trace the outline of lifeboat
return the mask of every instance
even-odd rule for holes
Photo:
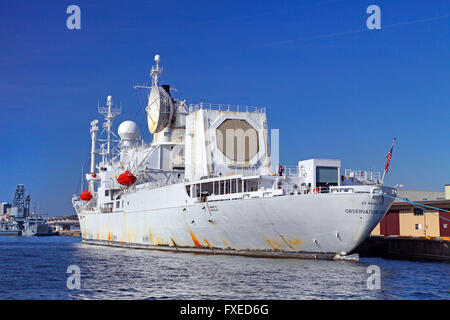
[[[127,186],[127,187],[133,185],[137,178],[134,175],[128,171],[124,171],[126,172],[122,174],[117,178],[117,180],[119,184]]]
[[[85,190],[85,191],[81,193],[80,198],[80,199],[84,201],[88,201],[92,199],[92,194],[87,190]]]

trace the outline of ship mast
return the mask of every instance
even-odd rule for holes
[[[121,113],[121,108],[112,108],[113,104],[112,96],[107,96],[107,102],[106,107],[98,107],[98,112],[104,115],[105,119],[103,126],[104,132],[106,129],[107,140],[102,139],[98,139],[98,141],[106,142],[106,151],[102,146],[102,150],[100,153],[102,156],[102,163],[111,159],[111,142],[119,140],[112,140],[111,135],[115,135],[112,131],[113,119],[114,121],[115,117]],[[92,161],[91,163],[91,169],[92,167]]]
[[[102,156],[102,164],[111,159],[112,150],[111,145],[112,142],[116,142],[119,140],[113,140],[112,135],[116,136],[112,131],[113,121],[117,115],[121,114],[121,108],[113,108],[113,103],[112,96],[108,96],[107,99],[106,107],[98,107],[98,112],[104,115],[105,121],[103,124],[103,129],[102,133],[106,132],[106,139],[98,139],[98,133],[99,129],[98,125],[99,121],[95,120],[91,121],[90,125],[91,125],[90,131],[91,137],[91,153],[90,172],[91,174],[95,172],[95,163],[96,153]],[[97,142],[105,142],[107,147],[105,151],[104,144],[101,144],[99,151],[96,146]],[[91,179],[89,182],[89,189],[93,192],[93,182]]]
[[[98,120],[93,120],[91,123],[91,127],[90,131],[91,135],[91,156],[90,173],[94,173],[95,171],[95,162],[96,146],[97,136],[98,128],[97,123],[98,125]],[[82,174],[83,176],[84,167],[82,170]]]
[[[151,73],[152,81],[152,85],[156,87],[158,86],[158,80],[159,74],[161,74],[163,70],[164,69],[159,67],[160,57],[159,55],[155,55],[154,60],[156,62],[156,66],[152,66]]]
[[[107,140],[107,154],[110,155],[111,141],[111,134],[112,122],[114,118],[114,117],[111,111],[112,103],[112,96],[108,96],[107,98],[107,102],[108,112],[105,117],[106,119]]]

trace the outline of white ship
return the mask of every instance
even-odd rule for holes
[[[79,196],[74,196],[72,201],[79,218],[83,243],[89,244],[177,251],[262,256],[320,258],[345,258],[365,239],[389,209],[393,200],[382,195],[395,193],[395,189],[381,185],[379,174],[363,171],[341,170],[341,160],[325,159],[312,159],[300,161],[292,168],[280,167],[275,152],[278,148],[276,138],[272,143],[272,156],[270,151],[269,134],[265,108],[206,104],[186,104],[187,101],[174,98],[168,85],[159,86],[158,79],[162,71],[157,54],[151,72],[152,86],[137,86],[149,91],[146,111],[149,131],[154,135],[151,143],[143,141],[137,124],[132,121],[122,122],[118,128],[118,137],[112,132],[113,120],[122,110],[114,107],[111,95],[107,100],[107,106],[98,109],[104,115],[103,134],[99,134],[98,120],[91,121],[91,171],[85,175],[89,188]]]

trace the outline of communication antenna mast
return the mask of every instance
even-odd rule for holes
[[[159,55],[155,55],[154,60],[156,62],[156,66],[152,66],[151,73],[152,80],[152,84],[153,86],[157,86],[158,84],[158,80],[159,74],[161,74],[163,70],[162,66],[161,68],[159,67],[160,57]]]
[[[107,134],[107,139],[105,140],[98,140],[101,141],[105,141],[107,146],[106,151],[101,155],[106,156],[110,156],[111,154],[111,136],[112,130],[111,132],[113,121],[117,115],[121,114],[121,108],[112,108],[113,104],[112,96],[108,96],[107,98],[107,102],[106,107],[99,107],[98,110],[99,113],[104,115],[105,119],[105,122],[103,123],[103,127]]]

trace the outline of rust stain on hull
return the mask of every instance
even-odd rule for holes
[[[266,243],[274,250],[281,250],[281,245],[277,240],[271,239],[265,239]]]
[[[296,250],[294,249],[298,249],[298,246],[302,244],[302,240],[300,239],[287,239],[282,235],[280,235],[280,236],[285,244],[290,248]]]
[[[200,248],[201,246],[201,244],[196,237],[192,231],[193,230],[189,230],[189,232],[194,243],[197,248]]]
[[[152,245],[154,242],[153,243],[154,238],[153,240],[153,235],[151,229],[149,229],[149,241]]]
[[[233,249],[231,247],[225,239],[222,239],[222,241],[226,248],[231,249]]]
[[[163,239],[159,237],[156,237],[156,244],[159,245],[168,245],[168,243]]]
[[[204,239],[204,243],[210,248],[212,248],[212,247],[208,241],[206,240],[208,239]]]
[[[302,244],[302,240],[298,239],[293,239],[295,240],[288,240],[289,243],[295,247],[296,247]]]

